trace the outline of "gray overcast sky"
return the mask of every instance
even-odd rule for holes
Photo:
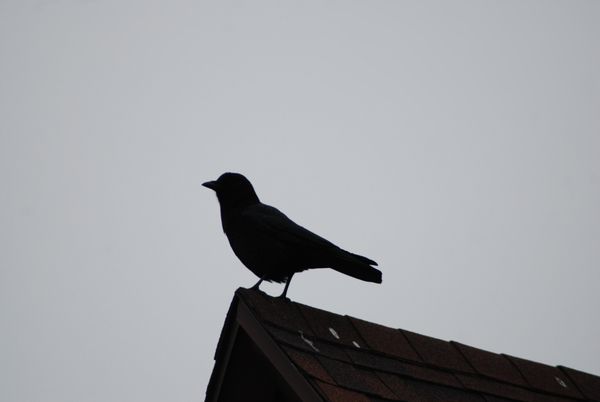
[[[1,0],[0,5],[0,245],[0,402],[115,402],[203,400],[218,336],[235,288],[254,284],[255,278],[234,257],[221,230],[216,198],[199,184],[226,171],[241,171],[252,180],[260,197],[305,226],[345,248],[377,260],[384,274],[383,286],[364,283],[326,269],[296,276],[288,294],[296,301],[392,326],[556,365],[561,364],[600,374],[600,271],[600,1],[338,1],[268,2]],[[273,295],[282,287],[264,286]]]

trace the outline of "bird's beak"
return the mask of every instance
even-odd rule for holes
[[[202,186],[206,187],[215,191],[216,191],[217,186],[217,182],[215,181],[209,181],[204,183],[203,182]]]

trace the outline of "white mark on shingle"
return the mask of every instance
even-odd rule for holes
[[[311,347],[314,351],[319,352],[320,352],[318,348],[316,347],[312,341],[304,337],[303,331],[300,330],[299,332],[301,339]]]
[[[556,380],[558,384],[564,388],[567,388],[567,384],[560,378],[559,377],[555,377]]]
[[[355,347],[360,349],[360,346],[358,342],[356,341],[352,341],[352,343]]]
[[[329,331],[332,335],[334,337],[337,339],[341,339],[340,338],[337,332],[333,328],[329,327]]]

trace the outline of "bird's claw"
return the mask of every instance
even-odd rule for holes
[[[249,288],[249,290],[253,290],[258,291],[260,292],[260,288],[259,288],[261,283],[263,282],[263,278],[260,278],[260,279],[256,284]]]

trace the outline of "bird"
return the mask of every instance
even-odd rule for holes
[[[250,289],[259,290],[262,281],[281,283],[285,282],[285,286],[280,298],[287,299],[287,292],[294,274],[310,269],[323,268],[331,268],[339,272],[367,282],[382,283],[382,272],[375,268],[376,262],[366,257],[346,251],[320,236],[297,224],[276,208],[263,203],[259,199],[250,181],[240,173],[226,172],[216,180],[206,182],[201,185],[215,191],[219,203],[222,228],[234,253],[244,265],[258,277],[258,282]]]

